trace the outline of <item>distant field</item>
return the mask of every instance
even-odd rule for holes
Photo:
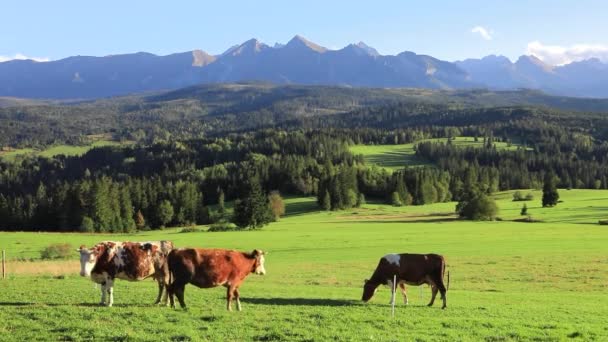
[[[447,138],[439,138],[435,139],[428,139],[409,144],[389,145],[356,145],[349,148],[353,154],[360,154],[364,156],[366,163],[370,164],[374,164],[392,171],[408,166],[416,166],[431,165],[429,161],[415,156],[414,146],[420,142],[429,141],[447,143]],[[483,147],[483,138],[479,138],[476,142],[473,137],[456,137],[452,142],[455,146],[468,147]],[[513,144],[509,147],[507,143],[501,142],[495,142],[496,149],[516,150],[519,145]]]
[[[50,158],[54,156],[62,154],[68,156],[73,156],[82,155],[94,147],[111,146],[119,146],[126,143],[107,140],[99,140],[87,145],[82,146],[62,145],[53,146],[41,151],[30,149],[16,149],[9,152],[0,152],[0,158],[9,161],[15,160],[16,156],[27,154],[35,154],[44,157]]]
[[[266,277],[250,275],[241,289],[244,311],[229,313],[224,310],[225,290],[220,288],[201,290],[188,285],[185,298],[190,307],[188,312],[151,306],[156,289],[153,281],[134,283],[117,280],[114,308],[95,307],[100,293],[89,280],[79,277],[75,252],[72,260],[52,262],[9,262],[9,280],[0,281],[0,335],[16,340],[246,340],[269,341],[279,340],[450,341],[458,340],[493,341],[529,340],[550,341],[577,338],[581,340],[607,340],[608,292],[608,227],[597,225],[597,220],[608,217],[608,190],[559,190],[563,202],[554,208],[540,208],[540,193],[534,192],[535,199],[527,204],[531,215],[543,223],[520,223],[508,221],[518,217],[522,202],[511,202],[513,191],[496,194],[503,222],[474,222],[457,220],[453,214],[455,202],[398,208],[376,204],[341,212],[318,212],[312,198],[292,198],[287,201],[288,216],[258,231],[210,233],[179,233],[179,229],[145,232],[129,235],[18,233],[0,233],[0,247],[6,249],[9,257],[38,258],[40,249],[51,243],[68,242],[75,248],[81,244],[90,245],[101,240],[143,240],[172,239],[177,246],[223,247],[244,250],[259,248],[268,251]],[[363,280],[369,277],[381,256],[391,252],[437,252],[446,256],[451,277],[447,311],[424,306],[431,296],[428,287],[409,287],[410,305],[406,308],[399,299],[395,319],[390,318],[389,290],[382,286],[370,304],[360,303]]]

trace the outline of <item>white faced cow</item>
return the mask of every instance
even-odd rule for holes
[[[107,241],[99,243],[88,250],[84,245],[79,248],[81,268],[80,276],[90,276],[91,280],[101,285],[101,305],[113,306],[113,286],[115,278],[133,281],[137,281],[152,277],[158,282],[159,291],[155,304],[160,303],[163,291],[168,283],[168,275],[165,270],[166,257],[173,248],[173,243],[169,241],[137,242],[117,242]],[[166,291],[162,302],[167,305],[167,296]],[[109,297],[106,302],[106,293]]]
[[[443,303],[442,309],[446,309],[446,293],[447,289],[444,285],[443,280],[445,269],[445,261],[443,256],[435,254],[388,254],[381,258],[378,265],[371,278],[365,282],[362,300],[366,302],[372,298],[376,291],[379,285],[384,284],[391,287],[392,295],[391,302],[394,301],[395,294],[392,290],[399,286],[404,297],[405,305],[408,301],[405,284],[410,285],[418,285],[427,284],[431,286],[432,290],[432,297],[428,306],[432,306],[438,291],[440,292]],[[393,284],[395,275],[397,284]],[[448,273],[448,289],[449,287],[449,271]]]

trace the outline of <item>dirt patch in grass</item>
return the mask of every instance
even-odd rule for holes
[[[80,270],[80,265],[78,260],[57,260],[55,261],[8,261],[6,265],[7,269],[7,275],[52,275],[54,276],[71,274],[76,275]]]

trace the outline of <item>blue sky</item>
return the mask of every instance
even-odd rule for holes
[[[277,42],[286,42],[297,33],[327,48],[340,48],[352,42],[364,41],[383,54],[394,54],[407,50],[452,61],[469,57],[479,57],[491,54],[501,54],[513,59],[528,52],[533,52],[552,64],[560,64],[567,60],[593,56],[608,60],[608,1],[562,0],[409,1],[405,0],[347,1],[313,0],[296,2],[287,0],[229,1],[179,1],[107,0],[99,1],[77,0],[36,1],[28,0],[5,0],[0,7],[0,58],[9,59],[19,55],[31,57],[58,59],[72,55],[103,55],[144,51],[161,54],[201,49],[213,54],[221,53],[229,47],[253,37],[271,45]]]

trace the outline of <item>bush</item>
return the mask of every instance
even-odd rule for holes
[[[285,214],[285,205],[283,199],[278,191],[272,191],[269,196],[269,203],[272,213],[274,220],[278,222],[279,218]]]
[[[399,207],[403,205],[400,197],[398,192],[393,192],[391,198],[391,204],[394,206]]]
[[[361,206],[366,204],[365,195],[363,193],[359,193],[357,200],[356,207],[361,207]]]
[[[88,216],[84,216],[83,218],[80,226],[79,229],[81,232],[94,232],[95,230],[95,224],[93,220],[89,217]]]
[[[202,229],[195,227],[185,227],[180,230],[180,233],[189,233],[202,232]]]
[[[608,225],[608,220],[599,220],[598,223],[600,225]]]
[[[498,212],[498,208],[495,201],[491,198],[483,193],[474,193],[469,195],[457,204],[456,210],[460,217],[466,218],[472,220],[494,220],[496,217]]]
[[[216,224],[212,224],[208,230],[208,232],[216,232],[229,231],[233,231],[238,230],[238,227],[233,223],[214,223]]]
[[[57,244],[52,244],[48,246],[41,251],[41,258],[46,260],[51,259],[64,259],[68,258],[73,255],[73,250],[71,245],[66,243],[55,243]]]
[[[530,192],[529,192],[524,196],[520,191],[516,191],[513,195],[513,201],[531,201],[534,199],[534,195]]]

